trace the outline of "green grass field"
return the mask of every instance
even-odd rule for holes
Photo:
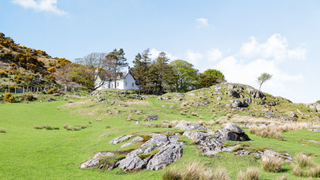
[[[0,133],[0,179],[127,179],[160,179],[164,170],[153,171],[148,170],[132,173],[126,173],[117,168],[112,171],[95,168],[80,169],[80,164],[90,158],[99,151],[105,151],[128,150],[134,147],[139,147],[139,142],[125,148],[119,147],[126,142],[110,146],[109,141],[118,136],[131,133],[143,135],[153,132],[172,131],[180,131],[176,128],[147,127],[143,125],[148,123],[160,125],[163,120],[171,121],[184,119],[188,121],[210,121],[212,113],[209,108],[200,107],[198,112],[205,117],[201,119],[193,116],[189,117],[180,114],[180,102],[168,101],[158,101],[154,98],[148,98],[142,101],[138,100],[119,99],[110,93],[106,99],[117,99],[116,105],[105,104],[100,102],[91,101],[92,97],[81,99],[74,99],[75,103],[68,104],[69,101],[39,102],[39,100],[29,103],[0,104],[0,128],[6,129],[6,133]],[[283,173],[269,173],[264,171],[260,164],[261,160],[251,155],[242,157],[236,156],[231,152],[222,152],[213,157],[200,156],[196,145],[191,145],[189,138],[181,137],[188,144],[183,149],[183,157],[168,167],[185,167],[189,162],[198,161],[204,163],[206,168],[226,167],[232,179],[236,179],[236,175],[240,170],[245,171],[247,167],[260,167],[262,179],[273,179],[287,173],[290,179],[299,179],[291,172],[289,163],[283,164]],[[291,154],[302,153],[313,155],[315,163],[320,164],[320,144],[309,142],[308,139],[320,141],[320,133],[312,132],[305,130],[291,131],[283,133],[284,141],[268,138],[263,138],[248,133],[246,128],[246,132],[252,140],[248,142],[225,142],[229,144],[242,144],[251,149],[271,149],[280,152],[284,151]],[[135,120],[141,119],[140,124],[135,125],[135,121],[126,121],[131,109],[142,110],[144,114],[132,114]],[[88,127],[79,131],[68,131],[62,127],[66,124],[70,126],[83,125],[88,125]],[[159,115],[158,121],[147,122],[143,121],[144,115],[150,113]],[[34,126],[44,126],[46,125],[61,128],[57,130],[35,129]],[[217,114],[218,118],[230,112],[221,110]],[[198,111],[195,107],[190,107],[190,111]],[[169,105],[177,106],[169,110]],[[114,110],[119,110],[121,114],[116,114]],[[128,107],[120,106],[127,103]],[[167,105],[163,109],[162,105]]]

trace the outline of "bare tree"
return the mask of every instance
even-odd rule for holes
[[[79,83],[83,84],[87,87],[89,91],[93,91],[104,85],[108,79],[108,75],[109,69],[105,60],[106,60],[107,53],[92,53],[82,58],[80,58],[76,59],[76,64],[72,69],[70,73],[72,78]]]
[[[60,68],[58,68],[54,75],[55,75],[56,79],[61,82],[65,85],[65,91],[67,91],[68,87],[68,83],[72,80],[72,76],[70,72],[71,71],[72,63],[63,62],[62,64],[61,62]]]

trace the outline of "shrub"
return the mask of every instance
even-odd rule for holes
[[[32,94],[26,94],[22,96],[23,100],[26,101],[32,101],[36,99]]]
[[[261,164],[264,170],[266,170],[268,172],[280,172],[282,169],[283,160],[281,158],[274,156],[262,156],[262,160]]]
[[[50,94],[51,94],[57,90],[56,86],[55,88],[54,86],[53,88],[49,90],[45,93]]]
[[[248,169],[247,167],[246,175],[246,179],[249,180],[258,180],[260,176],[260,170],[258,168],[250,167]]]
[[[13,98],[15,97],[12,97],[11,93],[10,92],[6,93],[4,97],[6,99],[4,100],[10,103],[14,103],[17,101]]]

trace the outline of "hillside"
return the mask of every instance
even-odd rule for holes
[[[54,79],[53,74],[59,68],[61,63],[68,60],[61,58],[53,58],[46,53],[46,51],[33,49],[25,46],[21,46],[15,42],[12,38],[6,37],[4,33],[0,33],[0,88],[4,88],[7,86],[8,82],[9,64],[10,66],[11,83],[12,87],[22,87],[20,86],[29,87],[42,87],[46,85],[53,85],[58,83]]]
[[[319,151],[320,143],[320,108],[319,104],[296,104],[282,97],[275,97],[246,85],[231,83],[222,83],[215,86],[196,90],[186,93],[168,93],[162,96],[147,95],[139,96],[133,91],[96,91],[85,97],[74,94],[69,94],[53,97],[50,103],[38,101],[52,96],[41,94],[37,95],[37,100],[27,103],[0,104],[0,113],[4,115],[0,124],[2,130],[0,143],[4,145],[0,150],[1,165],[0,172],[7,179],[76,179],[171,179],[173,174],[182,179],[186,174],[191,173],[196,176],[196,172],[216,177],[218,170],[232,179],[238,179],[240,172],[247,172],[247,177],[250,168],[255,168],[261,179],[297,179],[301,176],[304,180],[310,176],[320,178],[320,155]],[[262,164],[272,157],[277,158],[281,165],[275,170],[268,170],[268,165]],[[300,159],[305,157],[309,164],[298,166]]]

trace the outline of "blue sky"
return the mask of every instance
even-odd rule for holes
[[[309,103],[320,100],[320,85],[319,81],[320,53],[320,1],[301,1],[289,0],[275,1],[271,0],[247,1],[218,1],[164,0],[160,1],[140,0],[10,0],[1,0],[0,5],[0,31],[13,38],[16,42],[31,48],[44,50],[53,57],[64,57],[70,60],[81,57],[93,52],[109,52],[116,48],[123,48],[126,53],[126,57],[131,65],[136,54],[150,47],[153,57],[157,56],[159,52],[164,51],[172,60],[182,59],[192,63],[201,72],[209,68],[218,69],[225,74],[227,81],[248,84],[258,89],[256,78],[263,72],[273,73],[273,79],[262,86],[262,90],[276,96],[281,96],[289,99],[294,102]]]

